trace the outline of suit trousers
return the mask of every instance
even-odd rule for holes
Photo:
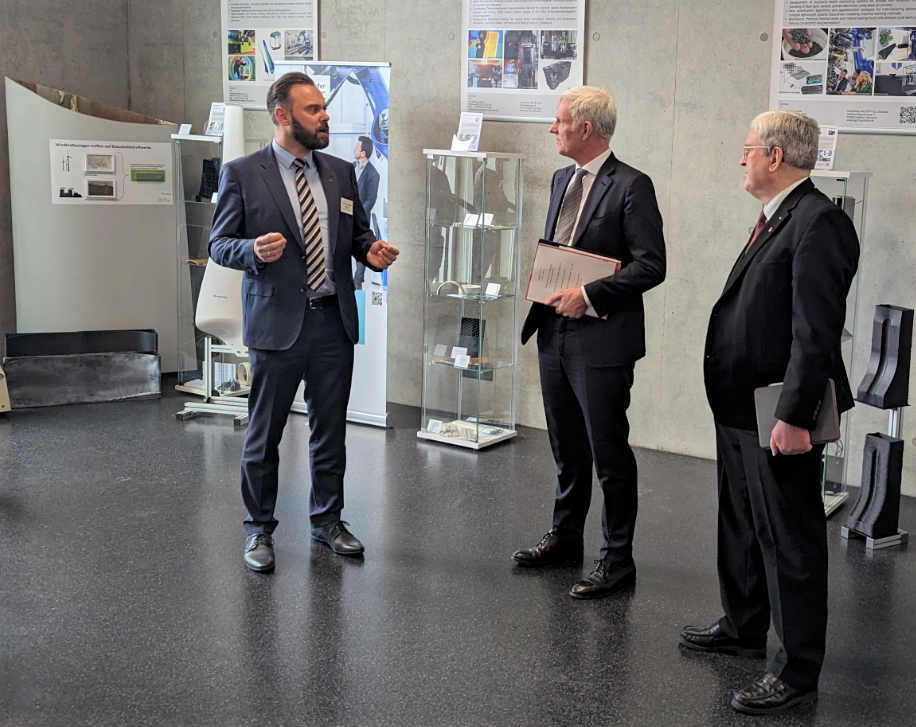
[[[826,520],[821,491],[820,468],[823,445],[817,445],[805,455],[774,455],[759,446],[757,432],[726,427],[716,422],[719,511],[718,516],[718,566],[721,599],[725,614],[720,623],[725,633],[751,646],[765,645],[771,618],[781,645],[769,669],[791,686],[804,690],[816,689],[824,657],[827,621],[828,571]]]
[[[252,377],[249,399],[249,425],[244,445],[241,470],[241,486],[243,499],[249,514],[244,523],[247,533],[273,533],[278,523],[274,516],[278,487],[279,445],[300,380],[304,382],[304,399],[307,405],[310,430],[309,449],[311,484],[309,517],[313,525],[320,526],[339,520],[344,504],[343,484],[346,465],[345,435],[347,405],[350,393],[355,348],[345,332],[339,308],[335,306],[306,310],[298,338],[289,349],[281,351],[249,349]]]
[[[602,517],[603,539],[599,555],[625,567],[632,563],[632,546],[637,510],[637,463],[628,441],[629,424],[626,416],[634,374],[634,364],[611,367],[592,367],[586,363],[582,348],[588,344],[580,322],[550,312],[538,329],[538,355],[541,385],[550,442],[557,467],[557,485],[552,526],[561,537],[581,543],[592,492],[592,470],[594,466],[604,498]]]

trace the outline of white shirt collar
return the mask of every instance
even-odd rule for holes
[[[586,170],[590,175],[595,176],[610,156],[612,152],[609,147],[606,151],[580,167],[577,164],[577,169],[581,168]]]
[[[764,206],[763,211],[766,218],[768,221],[772,217],[791,192],[810,177],[807,176],[785,188]]]

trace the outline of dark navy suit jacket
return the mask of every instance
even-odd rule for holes
[[[287,350],[295,342],[300,332],[307,303],[305,252],[295,215],[271,146],[225,164],[221,168],[218,194],[208,253],[215,262],[225,267],[244,271],[242,286],[243,310],[243,342],[247,347],[269,350]],[[345,330],[352,343],[358,342],[358,317],[351,274],[351,257],[368,266],[366,255],[375,240],[358,195],[357,182],[352,164],[315,150],[313,156],[327,200],[329,219],[328,224],[333,254],[334,283]],[[254,254],[255,237],[277,231],[288,240],[283,253],[277,261],[259,266]],[[342,199],[352,202],[352,215],[341,211]]]
[[[774,213],[745,255],[742,251],[711,314],[706,340],[704,368],[707,397],[716,420],[728,427],[757,431],[753,389],[781,382],[785,383],[776,411],[777,418],[798,427],[813,429],[828,379],[833,377],[839,410],[847,411],[854,402],[840,351],[846,310],[846,298],[858,264],[859,242],[852,222],[846,213],[815,188],[809,178],[792,191]]]
[[[380,180],[380,176],[370,160],[365,166],[361,174],[358,178],[358,183],[359,195],[362,205],[371,225],[371,211],[376,204]],[[354,162],[354,171],[356,168],[356,162]]]
[[[645,355],[644,312],[642,294],[664,281],[666,269],[666,256],[661,217],[652,182],[647,175],[619,161],[612,153],[596,175],[574,232],[572,246],[620,260],[621,268],[616,274],[586,285],[585,290],[597,314],[607,317],[607,321],[585,316],[578,320],[584,331],[582,355],[587,364],[593,366],[621,366],[631,364]],[[575,164],[555,172],[552,183],[550,204],[545,229],[545,239],[552,239],[567,186],[576,169]],[[531,308],[522,330],[522,344],[528,341],[548,315],[556,315],[550,307],[535,302]]]

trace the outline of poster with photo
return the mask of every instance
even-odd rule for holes
[[[173,205],[172,148],[171,143],[50,139],[51,204],[75,205],[100,204],[111,206],[134,205]]]
[[[317,59],[318,23],[317,0],[221,0],[222,71],[225,101],[251,108],[266,108],[266,91],[276,78],[276,63],[280,61],[311,61]]]
[[[816,119],[820,124],[845,128],[906,131],[916,132],[916,4],[902,0],[888,0],[867,4],[842,2],[838,0],[777,0],[771,74],[770,108],[801,111]]]
[[[482,113],[487,120],[548,122],[553,121],[559,95],[566,89],[583,84],[583,55],[585,0],[555,0],[548,2],[525,0],[463,0],[463,22],[462,41],[467,45],[461,61],[462,112]]]
[[[403,250],[402,244],[388,237],[389,205],[389,94],[391,69],[389,64],[324,62],[280,62],[277,66],[278,76],[291,71],[303,72],[310,76],[324,96],[329,117],[329,145],[324,151],[353,165],[360,198],[357,202],[363,207],[375,238],[387,241]],[[388,271],[376,272],[351,259],[351,270],[359,319],[359,338],[355,348],[354,369],[348,409],[348,420],[384,426],[387,420],[387,325]]]

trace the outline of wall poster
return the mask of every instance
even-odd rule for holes
[[[172,148],[171,143],[50,139],[51,204],[80,205],[103,203],[110,205],[173,205]]]
[[[867,2],[849,2],[845,0],[777,0],[771,70],[770,109],[798,110],[814,118],[822,125],[833,125],[848,129],[901,130],[916,132],[916,4],[910,0],[871,0]]]
[[[553,122],[559,95],[566,89],[583,84],[585,0],[463,0],[463,26],[461,41],[464,46],[461,62],[461,111],[483,113],[485,120]]]
[[[275,79],[277,61],[310,61],[318,58],[318,0],[221,0],[222,51],[220,55],[225,101],[251,108],[266,108],[266,91]]]

